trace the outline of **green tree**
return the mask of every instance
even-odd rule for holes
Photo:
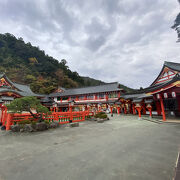
[[[28,84],[33,82],[36,81],[36,77],[34,77],[34,76],[29,74],[29,75],[26,76],[26,81]]]
[[[178,38],[177,42],[180,42],[180,13],[179,13],[176,18],[174,22],[174,25],[170,28],[175,29],[176,33],[177,31]],[[180,3],[180,0],[177,1]]]
[[[8,105],[7,106],[7,107],[10,112],[17,113],[23,113],[21,112],[26,111],[28,112],[36,119],[40,122],[41,120],[42,122],[42,113],[47,113],[49,112],[48,108],[47,108],[40,103],[40,102],[37,98],[32,96],[30,96],[26,97],[18,98],[13,101]],[[33,113],[32,109],[33,110],[36,110],[37,113]]]

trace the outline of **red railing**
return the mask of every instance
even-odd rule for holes
[[[50,122],[56,121],[60,123],[58,124],[65,124],[71,122],[78,122],[83,121],[85,120],[87,116],[93,116],[94,113],[93,112],[85,111],[79,111],[77,112],[52,112],[52,114],[47,114],[49,115],[44,114],[42,118],[45,120],[47,120]],[[6,112],[6,113],[2,120],[2,125],[5,126],[6,126],[6,130],[10,130],[10,126],[16,124],[17,124],[22,121],[28,120],[32,120],[34,121],[37,119],[34,119],[32,115],[28,113],[24,113],[20,114],[16,113],[12,114]]]

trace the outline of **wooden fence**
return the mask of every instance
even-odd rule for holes
[[[72,122],[77,122],[84,121],[87,117],[88,116],[93,116],[93,112],[87,111],[80,111],[76,112],[53,112],[50,114],[43,114],[42,118],[50,122],[56,121],[60,123],[58,124],[64,124]],[[24,113],[20,114],[16,113],[12,114],[13,113],[7,113],[7,111],[4,111],[3,117],[1,118],[1,122],[3,126],[6,126],[6,130],[10,130],[10,126],[13,125],[17,124],[22,121],[29,120],[35,120],[32,115],[28,113]]]

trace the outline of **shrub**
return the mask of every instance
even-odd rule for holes
[[[102,119],[106,119],[107,118],[107,114],[102,114],[101,117]]]
[[[35,121],[31,121],[32,126],[33,125],[36,125],[37,122]]]
[[[105,112],[100,112],[98,113],[93,117],[103,119],[107,118],[107,116]]]
[[[18,124],[21,125],[27,124],[31,124],[32,121],[28,120],[22,120],[24,121],[19,121]]]
[[[89,115],[85,117],[88,119],[91,119],[91,116]]]
[[[50,124],[49,120],[45,120],[43,121],[47,124]]]

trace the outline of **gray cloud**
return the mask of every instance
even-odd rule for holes
[[[0,2],[0,33],[8,32],[13,34],[18,37],[22,37],[26,42],[30,41],[34,45],[38,46],[48,54],[60,60],[66,58],[71,69],[77,71],[82,75],[89,76],[109,82],[116,81],[135,88],[142,86],[148,86],[158,74],[165,60],[180,62],[180,57],[179,44],[176,43],[176,33],[170,28],[179,10],[179,6],[178,1],[166,0],[100,0],[99,1],[93,0],[54,0],[50,1],[46,0],[4,0]]]

